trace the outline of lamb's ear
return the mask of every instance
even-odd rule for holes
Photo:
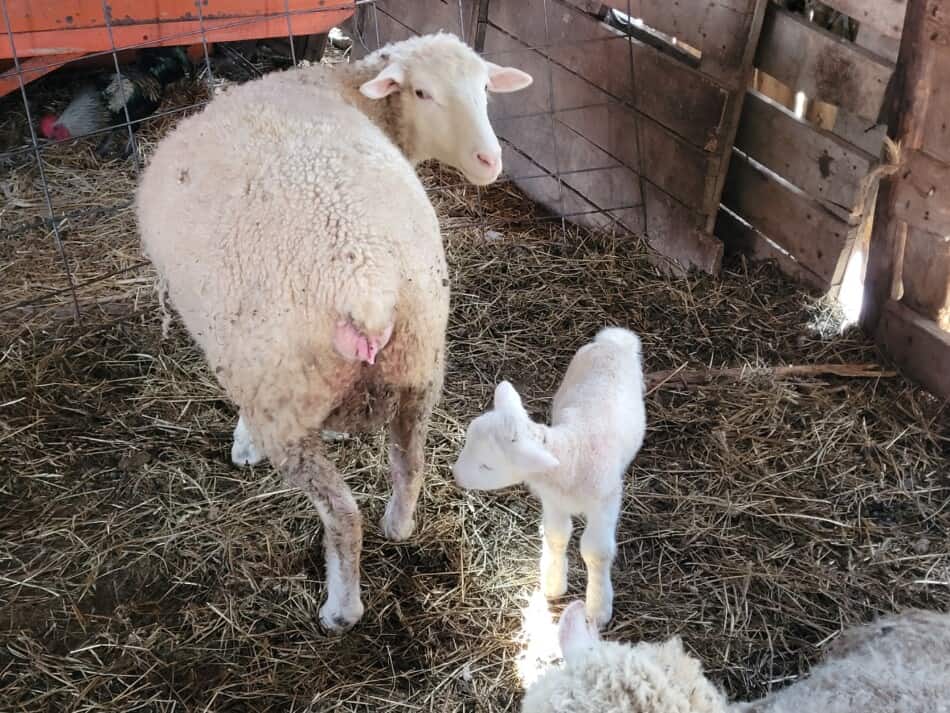
[[[512,385],[507,381],[503,381],[497,385],[494,394],[494,409],[500,412],[511,415],[519,415],[526,413],[524,409],[519,395]]]
[[[553,469],[559,466],[559,460],[542,444],[524,437],[519,439],[516,445],[517,451],[516,457],[519,467],[527,473],[538,473]]]
[[[508,93],[518,91],[531,85],[534,77],[522,71],[512,67],[503,67],[491,62],[486,61],[489,77],[487,87],[488,91],[496,93]]]
[[[393,93],[400,91],[405,81],[405,73],[403,67],[397,63],[391,63],[384,68],[376,77],[366,82],[360,86],[360,92],[365,96],[371,99],[381,99]]]
[[[599,640],[599,636],[595,628],[587,621],[584,601],[579,600],[570,604],[563,612],[558,625],[558,639],[562,654],[567,664],[574,662],[587,650],[595,646]]]

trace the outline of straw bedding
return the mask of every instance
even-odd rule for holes
[[[227,460],[235,414],[177,321],[164,342],[150,270],[140,262],[130,199],[135,177],[131,162],[100,162],[86,140],[48,149],[43,160],[72,270],[79,282],[126,269],[79,291],[83,322],[73,323],[68,293],[34,301],[63,286],[63,272],[29,153],[4,158],[0,207],[0,618],[0,708],[12,711],[517,711],[521,688],[516,663],[523,639],[521,610],[537,581],[538,507],[523,491],[467,495],[452,485],[449,469],[468,421],[489,403],[495,382],[509,377],[525,396],[529,410],[541,418],[572,353],[605,324],[624,324],[643,334],[646,370],[877,361],[877,352],[860,333],[815,328],[829,310],[767,266],[730,260],[720,276],[666,277],[636,236],[586,233],[543,215],[510,185],[462,189],[457,177],[427,167],[424,176],[442,220],[454,287],[445,395],[433,419],[418,531],[406,545],[385,542],[376,525],[387,495],[383,435],[347,439],[327,446],[363,505],[367,531],[362,565],[366,618],[344,638],[327,638],[316,625],[323,575],[319,520],[305,498],[285,488],[269,466],[237,471]],[[629,474],[615,570],[615,615],[608,636],[630,640],[679,634],[731,696],[754,697],[804,671],[839,627],[906,606],[950,607],[950,493],[947,407],[903,379],[777,378],[760,375],[687,386],[672,379],[649,395],[647,442]],[[177,118],[165,117],[143,128],[140,144],[145,154]],[[581,594],[585,577],[574,542],[570,594],[552,609]],[[184,86],[175,101],[190,104],[201,92]]]

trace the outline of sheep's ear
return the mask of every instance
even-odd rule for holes
[[[512,67],[503,67],[491,62],[485,62],[488,69],[489,78],[487,86],[488,91],[496,93],[508,93],[518,91],[531,85],[533,81],[532,76],[522,71]]]
[[[495,410],[508,414],[521,414],[525,412],[519,395],[512,385],[507,381],[503,381],[497,385],[494,394],[494,406]]]
[[[384,68],[375,78],[368,81],[360,86],[360,92],[365,96],[371,99],[381,99],[393,93],[400,91],[405,80],[405,73],[401,65],[397,63],[391,63]]]
[[[571,664],[587,650],[595,646],[599,640],[599,636],[595,628],[587,621],[584,601],[579,600],[570,604],[563,612],[558,625],[558,639],[562,654],[567,664]]]
[[[519,467],[528,473],[538,473],[553,469],[559,466],[559,460],[541,444],[531,440],[521,439],[517,445],[517,458]]]

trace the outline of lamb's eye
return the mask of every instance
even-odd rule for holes
[[[415,89],[415,95],[418,99],[423,100],[427,100],[431,99],[431,95],[421,89]]]
[[[479,469],[485,471],[491,471],[494,470],[490,467],[484,464],[480,464]]]

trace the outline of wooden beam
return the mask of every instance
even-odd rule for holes
[[[950,332],[941,330],[932,320],[923,317],[899,302],[891,300],[885,303],[875,332],[876,339],[907,375],[916,380],[935,395],[941,398],[950,399]]]
[[[769,3],[756,57],[756,66],[797,91],[802,91],[808,96],[854,112],[863,117],[876,119],[883,103],[888,82],[894,70],[894,66],[871,53],[809,22],[803,18]]]
[[[932,320],[943,330],[950,331],[950,235],[937,235],[913,228],[908,228],[903,255],[902,269],[905,276],[902,280],[903,294],[900,301],[921,315]],[[948,356],[948,369],[950,369],[950,353]]]
[[[929,40],[926,20],[927,6],[935,0],[908,0],[898,65],[894,78],[893,105],[887,107],[889,134],[902,144],[904,152],[916,149],[922,145],[927,119],[928,105],[934,80],[932,75],[933,63],[930,59],[933,52],[933,43]],[[874,334],[885,304],[891,297],[892,285],[900,280],[900,262],[902,258],[901,238],[907,232],[895,215],[897,192],[902,173],[883,179],[879,190],[874,224],[869,249],[861,323],[869,333]],[[936,0],[943,5],[950,8],[950,0]]]
[[[950,163],[950,47],[937,46],[934,51],[932,75],[940,80],[933,83],[928,101],[928,109],[922,132],[921,149],[930,155],[946,163]]]
[[[950,236],[950,165],[936,160],[919,151],[906,151],[904,161],[895,189],[894,198],[894,217],[915,228],[944,236]]]
[[[815,199],[849,215],[853,212],[860,196],[864,180],[878,161],[875,157],[820,129],[800,120],[789,111],[766,97],[750,91],[741,118],[735,144],[742,152],[779,174]]]

